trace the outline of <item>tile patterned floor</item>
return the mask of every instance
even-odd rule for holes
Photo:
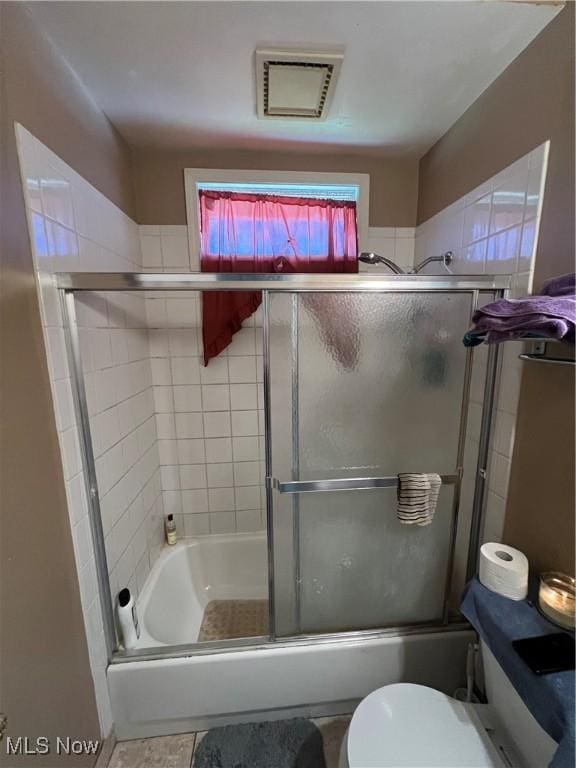
[[[195,733],[119,742],[114,749],[107,768],[194,768],[194,753],[206,732]],[[349,716],[312,719],[323,735],[326,768],[338,768],[341,742],[350,721]]]
[[[338,717],[331,717],[312,719],[322,734],[326,766],[326,768],[338,768],[341,744],[351,719],[351,716],[342,716]]]

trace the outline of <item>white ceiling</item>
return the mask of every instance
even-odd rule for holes
[[[210,0],[205,2],[32,2],[28,7],[104,111],[131,145],[178,149],[199,146],[243,148],[310,149],[419,156],[438,139],[561,9],[557,5],[499,0],[336,2],[259,2]],[[254,49],[266,45],[331,48],[345,46],[345,57],[328,119],[323,124],[306,121],[259,121],[256,116]]]

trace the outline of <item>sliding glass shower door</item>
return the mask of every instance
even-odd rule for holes
[[[455,530],[455,516],[462,448],[462,416],[467,384],[467,353],[460,340],[470,321],[474,292],[405,291],[401,292],[268,293],[269,496],[274,554],[274,610],[277,636],[384,627],[440,621],[443,617]],[[404,525],[396,518],[396,476],[400,472],[437,472],[444,478],[434,522],[425,527]]]

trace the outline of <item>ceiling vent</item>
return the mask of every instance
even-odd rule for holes
[[[296,119],[325,120],[327,116],[343,57],[343,52],[320,53],[308,51],[265,49],[256,49],[257,110],[259,119]]]

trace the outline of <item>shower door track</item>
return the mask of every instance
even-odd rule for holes
[[[511,277],[503,275],[454,276],[335,274],[227,274],[189,273],[56,273],[56,287],[60,290],[75,406],[81,430],[80,441],[94,550],[100,603],[109,662],[114,664],[144,660],[221,653],[336,642],[356,644],[392,636],[459,631],[470,628],[466,621],[449,621],[447,601],[448,590],[453,567],[462,461],[471,370],[471,350],[468,350],[463,393],[457,474],[443,476],[443,483],[455,485],[455,489],[443,620],[395,627],[277,637],[274,630],[274,562],[271,496],[271,461],[268,332],[269,306],[268,301],[270,293],[346,292],[403,293],[426,292],[471,293],[475,308],[480,292],[496,293],[499,298],[507,295]],[[194,643],[128,651],[117,650],[114,619],[97,483],[74,300],[75,292],[98,291],[169,291],[201,291],[263,291],[264,327],[264,368],[267,488],[266,498],[268,529],[269,608],[270,634],[264,637]],[[484,511],[486,469],[497,373],[498,349],[493,345],[489,350],[468,556],[468,575],[475,571]],[[396,478],[356,478],[345,482],[365,482],[367,488],[391,486]],[[297,481],[278,484],[284,493],[296,492]],[[307,490],[337,490],[337,488],[318,487]],[[316,483],[338,484],[341,480],[329,480]]]
[[[417,624],[395,626],[376,629],[372,628],[352,631],[346,630],[328,633],[302,634],[277,638],[266,636],[174,645],[159,646],[128,651],[122,650],[116,651],[110,660],[110,664],[122,664],[128,662],[209,655],[235,652],[264,651],[279,648],[289,648],[314,645],[337,644],[360,646],[364,643],[395,637],[409,637],[415,635],[438,634],[472,630],[468,621],[461,619],[452,621],[447,625],[440,624],[436,621]]]
[[[443,275],[439,276],[411,275],[335,274],[302,274],[184,273],[75,272],[71,273],[55,273],[56,286],[66,291],[96,291],[209,290],[307,292],[364,292],[368,291],[383,292],[447,291],[456,292],[507,290],[510,286],[510,275]]]

